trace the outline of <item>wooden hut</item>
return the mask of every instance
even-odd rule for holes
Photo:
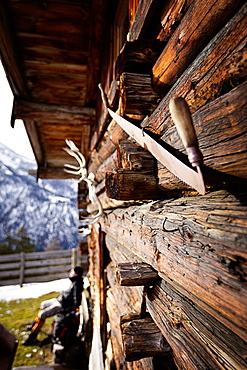
[[[93,307],[93,340],[89,367],[94,370],[115,368],[119,369],[246,369],[247,365],[247,288],[246,283],[247,275],[247,229],[246,184],[247,174],[246,21],[246,0],[7,0],[0,3],[0,46],[1,58],[15,97],[11,125],[17,119],[23,119],[37,161],[39,178],[61,178],[72,177],[64,171],[64,163],[77,164],[63,149],[66,139],[72,140],[87,160],[87,171],[94,174],[96,193],[105,213],[90,227],[88,238],[89,274]],[[176,177],[150,152],[140,147],[110,115],[101,98],[98,83],[103,85],[109,108],[148,134],[189,167],[186,152],[170,114],[169,103],[173,97],[184,97],[190,110],[203,160],[201,167],[205,184],[204,195]],[[93,217],[96,205],[88,200],[86,184],[80,183],[78,189],[78,204],[82,222],[86,213]]]

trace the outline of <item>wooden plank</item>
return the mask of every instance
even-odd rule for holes
[[[18,285],[19,283],[19,278],[17,279],[1,280],[0,281],[0,286],[5,286],[14,285]]]
[[[166,338],[172,345],[173,352],[178,368],[193,369],[208,369],[209,367],[213,369],[246,369],[246,363],[247,348],[246,343],[212,316],[197,306],[197,304],[176,290],[172,282],[162,280],[152,288],[148,289],[147,296],[147,305],[150,313]]]
[[[5,263],[11,263],[15,261],[20,261],[20,253],[16,254],[1,255],[0,260],[0,264]]]
[[[43,61],[23,60],[23,64],[27,71],[27,76],[31,76],[37,73],[45,74],[49,75],[50,74],[55,74],[59,75],[63,74],[68,76],[72,76],[76,79],[81,75],[85,75],[85,74],[87,70],[87,66],[83,65],[79,65],[70,63],[63,63],[59,62],[47,63]]]
[[[189,65],[208,43],[208,42],[231,18],[244,2],[232,0],[230,1],[220,0],[216,2],[213,0],[202,0],[204,1],[195,0],[191,5],[182,19],[180,24],[175,31],[171,38],[168,42],[161,55],[153,67],[153,81],[155,89],[163,92],[167,91],[168,87],[173,85]]]
[[[16,119],[29,119],[45,121],[51,121],[68,120],[70,124],[79,124],[77,123],[82,122],[95,118],[95,109],[90,107],[82,107],[61,105],[57,105],[37,103],[32,102],[20,99],[15,99],[15,103],[14,107],[13,114]]]
[[[83,85],[78,89],[75,87],[64,84],[65,85],[59,85],[55,82],[47,84],[45,80],[36,85],[32,92],[32,99],[35,101],[41,101],[45,103],[68,105],[84,105],[85,101],[85,95],[86,91]],[[54,89],[57,92],[54,95]]]
[[[39,136],[37,128],[35,122],[25,119],[23,121],[29,140],[38,165],[44,165],[45,163],[45,159],[43,149],[39,139]]]
[[[18,31],[22,33],[30,33],[30,30],[33,30],[33,33],[46,36],[52,35],[56,37],[63,37],[66,35],[67,38],[71,38],[75,35],[76,38],[80,37],[83,46],[83,42],[86,48],[88,48],[89,37],[88,39],[89,24],[85,18],[84,21],[84,25],[82,28],[82,19],[79,17],[74,18],[72,21],[67,18],[62,19],[55,15],[51,22],[47,20],[46,16],[38,18],[31,13],[31,17],[27,12],[24,16],[19,16],[19,6],[16,10],[15,19],[15,26]],[[46,15],[48,12],[43,13]]]
[[[107,13],[107,3],[103,0],[94,0],[92,3],[91,24],[96,25],[91,29],[89,50],[90,56],[88,62],[87,86],[87,98],[85,103],[89,106],[94,105],[96,100],[97,94],[98,89],[97,88],[98,80],[100,65],[99,65],[101,58],[102,49],[104,45],[102,41],[102,35],[104,34],[107,20],[108,20]],[[106,33],[104,37],[109,37]]]
[[[0,263],[0,271],[8,269],[10,270],[11,269],[18,269],[20,266],[20,262],[18,261],[19,262],[7,263],[8,264],[4,263]]]
[[[148,369],[152,370],[156,369],[155,362],[152,358],[148,358],[142,359],[131,364],[132,363],[127,364],[124,357],[122,339],[120,327],[120,317],[124,314],[129,315],[135,313],[139,314],[141,309],[142,295],[143,289],[139,287],[129,287],[119,286],[116,279],[116,272],[114,263],[111,262],[107,267],[107,276],[110,287],[107,291],[107,299],[106,301],[109,318],[111,325],[111,337],[113,345],[114,358],[118,369],[134,369],[136,368],[144,370]],[[120,244],[115,240],[106,235],[107,246],[113,254],[111,256],[118,254],[117,261],[123,261],[130,260],[131,251],[125,250],[124,246]],[[156,360],[156,366],[165,370],[175,370],[176,368],[171,357],[168,354],[167,356]],[[138,257],[133,254],[133,261],[138,258]],[[118,364],[121,364],[120,368]],[[135,366],[131,366],[135,364]]]
[[[24,280],[25,268],[25,252],[21,252],[20,255],[20,270],[19,272],[20,286],[22,286]]]
[[[26,0],[20,0],[16,1],[10,1],[11,10],[15,14],[21,17],[38,18],[44,18],[51,23],[55,19],[68,20],[72,21],[76,19],[78,22],[86,19],[89,15],[90,10],[90,6],[88,2],[74,1],[61,1],[57,0],[48,4],[44,3],[40,4],[32,1],[28,2],[28,4]]]
[[[134,207],[130,207],[126,210],[115,210],[109,214],[101,222],[103,230],[117,240],[121,234],[121,243],[147,263],[153,266],[157,271],[161,272],[178,284],[183,283],[184,289],[194,295],[205,310],[213,311],[216,318],[239,336],[246,340],[246,314],[245,303],[247,296],[247,291],[244,283],[246,271],[246,210],[246,193],[240,194],[236,197],[225,191],[219,191],[200,197],[190,197],[167,201],[155,206],[146,205],[138,207],[138,213]]]
[[[71,255],[71,250],[58,250],[60,251],[55,250],[53,251],[48,251],[34,252],[26,253],[26,260],[39,259],[46,259],[59,257],[61,256],[66,257]]]
[[[69,264],[70,262],[71,256],[66,256],[68,257],[54,258],[50,259],[52,260],[46,259],[48,260],[34,260],[30,261],[26,260],[25,263],[25,267],[29,267],[44,266],[49,266],[60,265]]]
[[[35,34],[30,30],[18,31],[17,35],[20,47],[35,51],[39,49],[45,51],[46,53],[46,49],[51,49],[55,52],[62,52],[66,51],[71,52],[76,50],[85,56],[89,55],[88,54],[87,42],[83,44],[83,34],[79,33],[79,32],[71,37],[69,43],[66,34],[61,37],[54,34],[45,35],[43,34]],[[76,76],[77,78],[80,76]]]
[[[24,284],[29,283],[47,282],[55,280],[67,278],[68,277],[68,273],[62,272],[55,274],[48,274],[40,276],[30,277],[25,277],[24,280]]]
[[[5,69],[8,80],[12,90],[15,95],[19,95],[26,96],[26,88],[23,79],[18,56],[18,53],[16,52],[15,43],[10,33],[9,18],[9,14],[6,2],[0,2],[0,45],[1,57],[3,65]]]

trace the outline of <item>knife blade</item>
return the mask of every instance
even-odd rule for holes
[[[101,93],[102,99],[110,115],[123,129],[130,136],[139,143],[142,147],[146,149],[173,174],[196,190],[201,194],[205,194],[205,187],[203,178],[201,170],[197,161],[196,164],[197,171],[191,168],[176,157],[155,140],[145,131],[135,125],[119,115],[113,111],[108,107],[107,99],[101,84],[99,86]],[[177,113],[180,109],[176,104],[174,109]],[[187,126],[191,129],[190,125],[193,125],[192,120]],[[183,129],[181,124],[180,130],[182,133]],[[186,144],[187,148],[192,147],[187,145],[187,141]],[[188,121],[187,116],[186,116],[185,120]],[[176,123],[178,120],[176,117]]]

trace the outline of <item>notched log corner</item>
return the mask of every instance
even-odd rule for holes
[[[119,285],[124,286],[150,286],[152,285],[159,279],[158,272],[155,270],[149,265],[145,263],[120,263],[116,265],[116,270],[117,278]]]
[[[119,200],[155,200],[160,199],[161,195],[161,191],[158,187],[157,180],[154,174],[147,173],[144,171],[139,171],[124,169],[118,169],[110,173],[106,173],[106,192],[108,197]]]
[[[143,318],[135,318],[135,315],[131,315],[128,317],[125,316],[121,321],[121,326],[123,346],[124,354],[126,361],[135,361],[147,357],[165,356],[169,354],[170,350],[170,346],[149,314],[148,314]]]
[[[146,150],[129,140],[120,140],[118,150],[118,167],[115,171],[106,173],[106,179],[105,183],[107,196],[110,198],[120,200],[158,200],[161,196],[162,192],[158,186],[158,181],[155,174],[156,168],[156,162],[153,156]]]

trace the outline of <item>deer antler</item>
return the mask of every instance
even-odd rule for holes
[[[87,175],[86,163],[86,159],[76,146],[73,141],[66,139],[66,143],[68,147],[63,148],[68,154],[76,159],[79,165],[80,166],[74,166],[69,164],[65,164],[65,171],[74,175],[79,176],[78,183],[85,181],[87,185],[88,189],[88,195],[89,199],[92,204],[96,204],[98,209],[97,214],[83,218],[81,221],[89,225],[94,223],[98,221],[103,214],[102,206],[98,198],[96,193],[96,189],[94,183],[94,176],[93,172]],[[79,229],[80,232],[80,226]]]

